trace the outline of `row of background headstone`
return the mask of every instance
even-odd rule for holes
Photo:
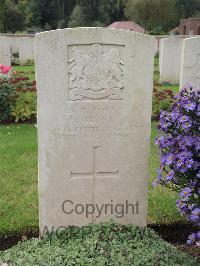
[[[27,60],[34,60],[34,38],[26,37],[10,37],[0,36],[0,63],[6,65],[10,66],[11,64],[11,58],[13,53],[19,53],[19,63],[20,65],[24,65],[25,64]]]
[[[160,71],[160,83],[180,84],[180,88],[186,85],[192,85],[195,87],[200,87],[200,79],[198,75],[200,68],[200,45],[199,41],[200,37],[196,37],[188,38],[184,39],[179,36],[173,36],[175,37],[159,39],[160,53],[159,61]],[[5,36],[0,36],[0,64],[11,65],[11,58],[13,53],[19,53],[19,64],[24,65],[28,59],[34,60],[34,35],[28,36],[7,35]]]
[[[185,39],[181,39],[175,36],[170,38],[166,38],[161,40],[160,49],[159,66],[160,65],[160,83],[180,84],[180,90],[185,86],[191,86],[195,88],[200,88],[200,37],[194,37]]]

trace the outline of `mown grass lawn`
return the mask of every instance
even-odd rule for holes
[[[25,72],[29,72],[27,71],[33,72],[35,71],[35,67],[33,66],[13,66],[13,70],[16,71]],[[35,73],[25,73],[25,76],[29,77],[29,78],[31,81],[35,79]]]
[[[18,125],[10,125],[0,126],[0,186],[1,190],[0,207],[0,234],[3,234],[11,232],[23,231],[26,227],[38,226],[38,205],[37,182],[37,130],[35,125],[30,125],[20,124]],[[176,195],[168,190],[161,188],[152,189],[151,184],[156,175],[156,169],[159,163],[158,155],[158,151],[154,144],[154,139],[157,133],[155,121],[152,125],[151,152],[151,157],[150,161],[151,169],[151,175],[149,183],[149,223],[170,223],[176,221],[182,220],[175,206]]]
[[[36,128],[34,125],[10,125],[8,126],[0,126],[0,184],[1,194],[0,201],[0,233],[4,234],[10,232],[15,232],[23,229],[28,226],[38,225],[38,207],[37,184],[37,151]]]

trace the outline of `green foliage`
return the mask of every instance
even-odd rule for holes
[[[36,113],[37,115],[36,108],[36,93],[34,92],[18,92],[18,94],[15,102],[12,106],[12,114],[14,118],[16,123],[20,121],[28,121],[26,120],[35,121],[36,119]]]
[[[106,26],[114,21],[127,20],[125,19],[133,20],[142,25],[149,32],[159,34],[167,32],[176,26],[178,26],[180,18],[197,17],[200,12],[200,0],[116,0],[36,0],[0,0],[0,31],[3,32],[7,30],[14,32],[23,29],[24,23],[26,28],[32,31],[39,31],[43,29],[47,30],[68,27],[68,22],[70,27],[81,26]]]
[[[158,265],[168,265],[197,266],[198,262],[190,256],[178,251],[172,246],[166,242],[163,241],[159,236],[155,234],[153,230],[147,229],[143,230],[131,225],[126,226],[109,223],[104,223],[100,225],[91,225],[80,228],[74,227],[70,227],[64,231],[49,236],[42,240],[34,239],[20,243],[16,246],[6,251],[0,253],[0,260],[5,263],[8,262],[16,266],[21,265],[27,266],[40,265],[114,265],[147,265],[151,266]]]
[[[25,62],[24,66],[34,66],[34,60],[33,59],[29,59]]]
[[[12,116],[11,114],[12,108],[12,103],[14,102],[15,90],[13,86],[11,84],[8,78],[0,78],[0,123],[6,122],[10,120],[11,120]]]
[[[167,34],[164,30],[163,32],[162,26],[158,26],[152,29],[152,30],[148,32],[150,35],[166,35]]]
[[[155,82],[154,84],[153,95],[153,99],[152,114],[152,118],[154,119],[158,119],[160,115],[161,110],[168,111],[170,110],[173,100],[174,95],[172,90],[168,89],[162,90],[160,89],[161,85]]]
[[[176,26],[179,20],[177,16],[176,4],[176,0],[164,0],[166,1],[160,0],[128,0],[127,3],[126,7],[125,12],[127,18],[135,21],[142,25],[147,31],[151,31],[155,28],[161,27],[161,31],[167,32],[167,31]]]
[[[11,9],[7,9],[5,13],[5,17],[4,21],[5,25],[5,30],[6,32],[10,32],[15,33],[17,31],[21,31],[25,29],[25,19],[24,15],[18,10],[13,8]]]
[[[5,13],[8,7],[7,8],[6,0],[1,0],[0,3],[0,32],[2,32],[2,34],[5,30],[5,25],[4,21],[5,17]]]
[[[85,20],[89,26],[98,25],[105,26],[109,24],[115,20],[123,20],[124,16],[124,9],[126,2],[126,0],[107,0],[109,1],[101,0],[82,0],[78,1],[82,9],[85,16]]]
[[[30,1],[27,7],[27,14],[28,26],[39,26],[41,25],[42,15],[41,11],[40,0],[30,0]]]
[[[177,6],[177,11],[179,15],[180,18],[185,18],[192,17],[197,13],[200,11],[200,1],[198,0],[176,0]]]
[[[63,20],[58,21],[58,29],[67,28],[68,24],[66,20],[65,19],[61,19]]]
[[[11,58],[11,65],[14,66],[19,65],[19,52],[15,52],[17,53],[12,53]]]
[[[70,22],[69,20],[68,26],[73,28],[74,27],[86,26],[87,20],[86,22],[86,17],[81,6],[80,5],[76,5],[73,10],[72,15],[70,17]]]

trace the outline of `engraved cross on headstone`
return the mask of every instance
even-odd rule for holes
[[[92,171],[87,173],[80,172],[80,173],[71,172],[71,178],[74,179],[92,179],[94,180],[98,178],[115,178],[119,177],[119,170],[113,171],[97,171],[97,167],[96,163],[97,159],[97,151],[100,147],[99,146],[95,146],[94,148],[93,146],[93,158]]]

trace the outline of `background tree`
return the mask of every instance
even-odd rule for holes
[[[83,11],[83,10],[82,6],[78,4],[78,5],[75,6],[73,10],[71,17],[70,15],[70,20],[68,24],[69,27],[74,27],[87,26],[87,19]]]
[[[178,21],[177,11],[176,0],[164,0],[166,1],[160,0],[128,0],[127,3],[125,11],[126,17],[131,20],[133,20],[137,22],[145,28],[145,30],[150,31],[160,28],[160,31],[168,32],[168,30],[177,25]]]
[[[21,31],[25,29],[25,18],[21,12],[16,9],[12,8],[14,9],[7,9],[5,13],[5,20],[4,18],[5,24],[5,30],[6,32],[10,32],[15,33],[17,31]]]
[[[30,1],[27,8],[27,15],[26,13],[27,18],[27,22],[28,26],[39,26],[39,27],[41,26],[41,22],[42,18],[41,9],[40,0],[30,0]]]
[[[162,30],[163,31],[167,33],[170,30],[179,24],[179,17],[177,14],[177,9],[176,0],[164,0],[166,1],[160,0],[154,0],[153,2],[154,7],[154,11],[152,15],[152,19],[153,23],[152,24],[153,28],[160,26]]]
[[[1,0],[0,3],[0,32],[1,32],[3,33],[5,29],[4,21],[5,15],[5,13],[8,8],[5,0]]]
[[[125,10],[125,14],[128,19],[131,20],[138,22],[139,24],[145,28],[145,30],[150,30],[152,29],[153,19],[153,13],[155,8],[155,4],[154,0],[128,0],[127,3]]]
[[[191,17],[193,12],[193,8],[194,0],[176,0],[178,14],[180,18],[186,18]]]
[[[200,15],[200,0],[0,0],[0,30],[1,32],[10,30],[13,27],[12,31],[21,30],[25,25],[25,28],[34,27],[48,30],[51,29],[62,28],[70,26],[106,26],[115,21],[126,20],[126,19],[135,21],[145,28],[147,32],[158,33],[165,33],[174,27],[178,26],[180,18],[197,17]],[[8,18],[5,20],[5,14],[12,14],[13,18]]]

